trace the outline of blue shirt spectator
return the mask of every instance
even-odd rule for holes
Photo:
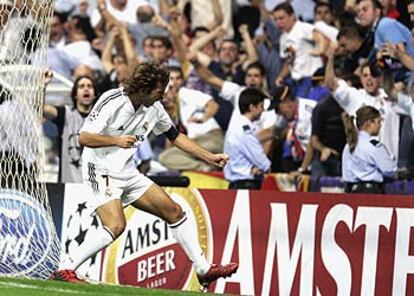
[[[393,19],[386,17],[382,17],[379,21],[377,27],[375,31],[375,37],[374,46],[377,51],[384,43],[389,42],[394,44],[398,44],[403,43],[407,51],[410,55],[414,57],[414,47],[412,43],[412,35],[408,28],[399,22]]]

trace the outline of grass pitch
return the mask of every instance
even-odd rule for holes
[[[87,284],[89,285],[76,284],[54,281],[47,281],[6,277],[0,277],[0,296],[47,296],[51,295],[68,296],[121,296],[150,295],[189,295],[201,295],[201,293],[193,292],[186,292],[173,290],[151,289],[147,289],[138,287],[97,284]]]

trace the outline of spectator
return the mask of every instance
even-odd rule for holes
[[[409,2],[408,0],[407,8],[410,18],[411,26],[411,30],[412,30],[414,26],[413,27],[414,19],[414,0],[410,0]]]
[[[177,61],[173,58],[173,54],[174,50],[173,45],[168,37],[160,36],[152,36],[152,61],[153,61],[159,64],[164,64],[170,66],[180,66],[179,62]]]
[[[379,0],[379,1],[383,8],[382,10],[382,14],[388,18],[397,19],[400,17],[400,14],[393,3],[393,0]]]
[[[253,122],[259,120],[264,109],[264,100],[267,96],[258,89],[252,88],[245,88],[240,95],[239,103],[240,114],[237,119],[238,125],[228,131],[226,135],[224,152],[231,156],[229,162],[225,167],[224,172],[225,177],[230,183],[228,188],[247,189],[260,189],[263,176],[269,169],[271,164],[264,151],[256,134],[255,126]]]
[[[43,113],[46,118],[53,121],[57,125],[59,134],[61,138],[59,153],[60,160],[58,181],[63,182],[82,183],[81,154],[82,150],[78,142],[78,134],[79,130],[92,108],[97,96],[95,83],[89,76],[82,76],[77,78],[72,89],[72,98],[73,106],[60,106],[44,105]]]
[[[130,69],[132,69],[139,61],[132,42],[127,30],[125,26],[119,23],[118,23],[111,29],[108,41],[102,53],[102,62],[106,72],[113,87],[120,87],[126,78]],[[113,56],[113,52],[116,47],[116,54]]]
[[[343,64],[343,67],[346,73],[354,73],[363,63],[368,57],[371,49],[365,42],[359,31],[357,27],[344,27],[340,29],[338,34],[337,39],[339,47],[338,50],[338,54],[345,56],[345,60]]]
[[[229,129],[231,129],[233,125],[237,125],[237,119],[240,114],[239,105],[238,101],[241,93],[246,87],[230,81],[226,81],[216,76],[208,69],[197,62],[193,65],[195,65],[197,72],[200,77],[214,88],[219,91],[220,96],[234,106],[229,125]],[[263,90],[264,87],[265,75],[264,69],[262,65],[258,63],[254,63],[249,65],[246,71],[245,83],[248,87],[257,88]],[[274,127],[278,119],[273,110],[271,111],[265,111],[260,119],[261,120],[253,121],[256,126],[256,130],[260,139],[268,138],[267,132]],[[267,143],[265,149],[266,152],[270,151],[271,141],[266,141]],[[270,99],[265,99],[265,110],[270,106]]]
[[[334,24],[334,15],[330,5],[328,2],[321,1],[317,1],[314,10],[314,22],[322,21],[326,23],[328,25],[333,26]]]
[[[312,86],[308,96],[308,99],[314,100],[314,101],[318,102],[326,97],[330,95],[330,91],[328,87],[326,86],[325,81],[324,72],[325,74],[325,68],[323,67],[315,71],[311,78],[311,82]]]
[[[366,39],[374,39],[374,50],[379,50],[384,43],[389,42],[393,44],[402,44],[406,48],[408,53],[412,56],[414,56],[414,47],[412,43],[412,37],[410,32],[407,27],[395,20],[387,17],[382,17],[382,6],[378,0],[359,0],[357,3],[358,18],[362,27],[369,30]]]
[[[147,4],[148,5],[142,5],[138,7],[136,14],[137,19],[137,23],[128,23],[128,29],[132,34],[136,42],[136,51],[140,56],[144,56],[144,51],[143,47],[145,38],[149,36],[159,36],[168,37],[168,30],[159,26],[157,26],[151,21],[156,17],[161,17],[155,15],[154,9],[151,5]]]
[[[219,107],[212,97],[201,92],[184,87],[184,81],[183,74],[180,68],[176,67],[170,67],[170,86],[175,93],[178,99],[180,120],[186,129],[188,137],[207,150],[213,153],[222,153],[224,138],[223,133],[215,119],[213,118]],[[210,171],[217,168],[206,164],[202,161],[193,157],[189,153],[182,151],[175,147],[171,147],[160,154],[159,160],[161,164],[170,169],[175,170],[197,170]]]
[[[338,29],[334,25],[334,16],[329,3],[323,2],[317,2],[315,7],[314,14],[314,23],[313,38],[316,42],[315,47],[310,53],[314,56],[322,56],[327,49],[330,42],[336,42],[337,37],[338,33]]]
[[[211,61],[209,67],[212,72],[217,76],[224,79],[229,81],[233,81],[237,83],[243,83],[244,72],[241,65],[235,65],[238,60],[238,45],[231,39],[225,39],[223,41],[218,49],[218,57],[219,61]]]
[[[266,77],[268,87],[271,94],[274,94],[275,88],[276,88],[275,81],[281,69],[282,64],[282,60],[280,56],[280,45],[279,40],[282,32],[279,30],[271,19],[266,19],[264,23],[263,30],[264,39],[257,45],[257,49],[259,58],[259,62],[263,65],[267,74]]]
[[[113,22],[113,20],[120,21],[128,23],[136,24],[137,21],[136,14],[137,9],[139,6],[148,3],[144,0],[98,0],[98,7],[92,12],[91,23],[94,28],[101,28],[105,22]]]
[[[68,40],[65,28],[65,19],[64,15],[59,13],[55,12],[52,17],[51,22],[51,29],[50,34],[49,45],[47,50],[47,54],[46,63],[47,67],[57,73],[63,75],[66,79],[71,79],[73,72],[81,63],[78,59],[70,55],[64,51],[65,45],[67,44]],[[61,102],[65,101],[65,98],[55,98],[51,100],[56,102],[61,101]]]
[[[283,149],[282,162],[282,172],[292,172],[297,171],[301,173],[307,172],[312,161],[313,149],[310,144],[311,132],[311,120],[312,112],[316,104],[316,101],[295,97],[289,86],[282,86],[277,89],[275,97],[273,100],[271,108],[274,108],[288,123],[288,127],[287,134]]]
[[[336,78],[333,65],[334,55],[334,49],[331,47],[327,53],[328,59],[325,75],[326,83],[331,90],[334,98],[344,110],[348,114],[353,115],[361,107],[365,105],[373,106],[379,110],[384,121],[383,126],[379,135],[379,139],[385,145],[392,155],[397,157],[398,153],[399,133],[400,120],[398,113],[403,113],[405,112],[388,100],[388,96],[382,88],[382,72],[369,64],[364,64],[361,68],[361,75],[360,77],[363,88],[359,89],[349,86],[344,80]]]
[[[284,2],[276,6],[273,11],[273,17],[279,29],[284,32],[280,38],[280,55],[285,61],[279,74],[276,80],[276,85],[280,86],[284,84],[286,78],[289,85],[291,85],[294,95],[301,97],[307,97],[311,84],[310,78],[315,71],[322,66],[322,61],[320,57],[312,55],[313,45],[315,41],[313,33],[314,29],[313,25],[299,21],[297,21],[292,6],[288,3]],[[287,79],[290,75],[290,80]]]
[[[385,193],[383,183],[385,178],[390,178],[394,176],[396,172],[397,166],[396,160],[389,153],[382,143],[372,138],[378,136],[381,128],[381,113],[373,107],[369,106],[360,107],[356,112],[356,129],[353,122],[355,117],[344,114],[344,124],[346,128],[347,141],[342,158],[343,167],[342,172],[342,177],[346,185],[345,191],[348,193],[368,193],[372,194]]]
[[[214,0],[210,1],[200,0],[190,0],[191,8],[191,29],[193,30],[198,27],[205,27],[211,30],[220,25],[225,28],[229,38],[233,37],[232,22],[232,5],[231,1],[221,0]]]
[[[215,58],[216,54],[216,48],[214,40],[224,34],[224,29],[220,27],[216,27],[214,30],[210,31],[204,27],[199,27],[194,29],[192,42],[189,48],[189,52],[197,52],[197,56],[200,62],[201,63],[206,66]],[[198,76],[194,67],[188,66],[186,71],[184,70],[184,75],[188,77],[186,86],[191,89],[195,89],[211,95],[213,94],[212,88]],[[186,64],[187,63],[183,63],[183,68],[185,68]]]
[[[104,70],[102,63],[92,47],[91,42],[94,37],[90,34],[94,34],[91,30],[91,28],[87,26],[87,20],[82,18],[78,16],[74,16],[68,20],[67,26],[68,36],[68,42],[63,49],[69,56],[78,60],[82,64],[88,65],[90,67],[95,70],[102,71]]]
[[[66,31],[65,30],[64,25],[66,22],[66,15],[59,13],[55,11],[51,19],[50,42],[49,44],[53,47],[60,48],[58,49],[63,49],[67,41]]]
[[[406,86],[400,82],[399,82],[394,85],[393,90],[392,97],[396,97],[398,106],[402,108],[408,115],[403,121],[401,129],[401,135],[399,151],[398,166],[402,171],[407,170],[414,170],[414,156],[412,152],[414,149],[414,112],[413,89],[413,83],[408,87],[409,91],[407,93],[402,91]]]
[[[214,75],[224,80],[235,82],[239,84],[244,84],[244,70],[249,64],[258,60],[257,52],[248,31],[247,25],[243,24],[238,28],[242,37],[247,55],[246,61],[242,61],[238,51],[239,51],[237,43],[231,39],[226,39],[222,41],[218,48],[218,61],[213,60],[208,54],[201,54],[198,50],[202,47],[193,45],[190,49],[193,54],[196,50],[199,57],[199,62],[208,67]],[[233,109],[232,105],[221,98],[217,92],[213,90],[212,94],[216,99],[220,106],[220,108],[216,118],[223,130],[227,130]],[[217,28],[204,40],[210,40],[221,35],[223,31]]]
[[[327,96],[318,103],[313,110],[312,115],[312,129],[311,144],[314,150],[311,170],[311,174],[316,177],[325,176],[341,176],[341,157],[342,151],[346,143],[346,137],[344,132],[344,128],[341,115],[344,111],[334,99],[332,96]]]

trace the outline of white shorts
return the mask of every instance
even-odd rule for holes
[[[127,179],[118,179],[103,175],[96,174],[97,177],[85,179],[84,182],[88,188],[90,199],[87,201],[94,210],[114,199],[121,199],[122,205],[124,208],[137,200],[154,184],[152,180],[137,172],[137,173],[134,177]]]

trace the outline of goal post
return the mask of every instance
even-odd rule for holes
[[[44,90],[44,74],[46,66],[46,55],[49,42],[50,24],[54,4],[52,0],[0,0],[0,276],[20,276],[46,279],[59,264],[60,245],[53,222],[45,185],[41,180],[44,164],[42,133]]]

